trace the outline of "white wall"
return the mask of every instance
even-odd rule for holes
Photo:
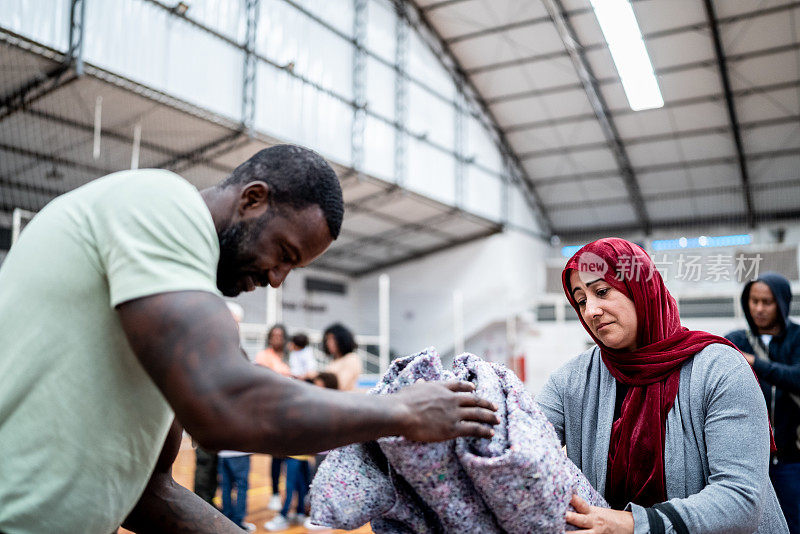
[[[281,322],[286,325],[290,335],[299,331],[322,330],[334,322],[340,322],[359,333],[358,328],[358,299],[351,282],[348,277],[309,268],[291,272],[281,288],[283,305]],[[234,300],[243,306],[245,310],[244,323],[262,323],[266,322],[267,292],[266,288],[257,288],[254,292],[243,293]],[[343,295],[326,292],[309,292],[305,290],[305,278],[310,276],[343,283],[347,286],[347,293]]]
[[[464,245],[386,270],[391,279],[391,349],[400,355],[410,354],[433,344],[442,354],[451,351],[454,343],[453,326],[453,291],[462,291],[464,304],[464,332],[465,338],[495,320],[505,321],[507,315],[525,311],[544,286],[544,265],[541,260],[547,247],[544,243],[523,233],[507,230],[506,232]],[[378,325],[377,274],[358,279],[353,285],[357,288],[360,328],[365,333],[377,333]]]

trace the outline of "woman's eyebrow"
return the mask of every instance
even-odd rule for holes
[[[585,284],[587,288],[592,285],[603,280],[602,278],[598,278],[598,279],[592,281]],[[578,287],[572,289],[571,293],[574,299],[574,293],[578,290],[582,290],[582,288]]]

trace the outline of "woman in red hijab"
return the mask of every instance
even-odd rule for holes
[[[789,532],[768,477],[770,437],[766,408],[753,373],[739,351],[722,337],[681,327],[677,304],[646,252],[637,245],[618,238],[605,238],[586,245],[569,260],[561,276],[565,293],[596,345],[554,373],[536,399],[565,445],[569,456],[611,504],[611,509],[590,507],[576,496],[572,501],[576,512],[567,513],[567,522],[586,533],[735,532],[781,533]]]

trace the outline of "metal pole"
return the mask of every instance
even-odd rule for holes
[[[467,136],[465,115],[467,108],[462,92],[464,88],[460,88],[455,99],[454,129],[456,160],[455,185],[455,205],[459,208],[463,208],[464,202],[464,184],[467,171],[466,159],[467,141]]]
[[[138,169],[139,165],[139,158],[141,138],[141,123],[136,123],[134,127],[133,140],[132,146],[131,163],[130,168],[133,170]]]
[[[99,159],[101,150],[101,127],[102,119],[101,121],[102,113],[102,96],[97,96],[96,101],[93,134],[93,159],[95,160]]]
[[[72,0],[70,12],[69,43],[69,47],[66,60],[70,62],[74,67],[75,72],[77,76],[81,76],[84,72],[83,53],[86,13],[86,0]]]
[[[255,114],[256,86],[256,70],[257,60],[255,52],[255,48],[257,33],[257,25],[259,13],[259,0],[246,0],[245,6],[246,12],[246,30],[245,55],[243,69],[242,104],[242,124],[244,129],[249,137],[253,137]]]
[[[396,183],[401,186],[405,183],[407,171],[405,161],[408,135],[405,130],[407,121],[407,89],[408,81],[406,77],[408,45],[409,41],[409,28],[402,11],[406,8],[399,3],[394,5],[397,9],[396,28],[395,74],[395,134],[394,175]]]
[[[354,42],[352,72],[352,85],[354,106],[351,133],[351,155],[352,167],[361,177],[364,161],[364,136],[366,120],[366,61],[367,57],[365,48],[367,25],[367,0],[354,0],[353,33]]]
[[[380,275],[379,280],[379,358],[380,372],[383,373],[388,369],[390,362],[390,276],[385,273]]]
[[[464,352],[464,326],[463,303],[463,294],[461,290],[455,290],[453,293],[454,328],[454,355],[456,356]]]
[[[282,299],[281,288],[274,288],[270,286],[266,288],[267,309],[266,312],[266,326],[269,328],[282,321]]]
[[[516,357],[517,337],[517,324],[516,315],[511,314],[506,317],[506,324],[507,358],[509,362],[514,362],[514,358]]]

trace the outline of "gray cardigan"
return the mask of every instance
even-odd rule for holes
[[[734,349],[722,344],[712,344],[682,365],[678,396],[667,417],[665,443],[666,494],[692,534],[717,533],[741,533],[778,534],[789,532],[768,475],[770,451],[767,411],[763,396],[745,359]],[[552,374],[536,400],[566,447],[567,455],[582,471],[600,493],[605,494],[607,459],[616,393],[616,382],[602,361],[599,348],[595,346],[577,357]],[[636,534],[650,533],[646,510],[639,505],[629,504],[627,509],[633,512]],[[664,520],[667,534],[675,531],[666,516],[658,512]]]

